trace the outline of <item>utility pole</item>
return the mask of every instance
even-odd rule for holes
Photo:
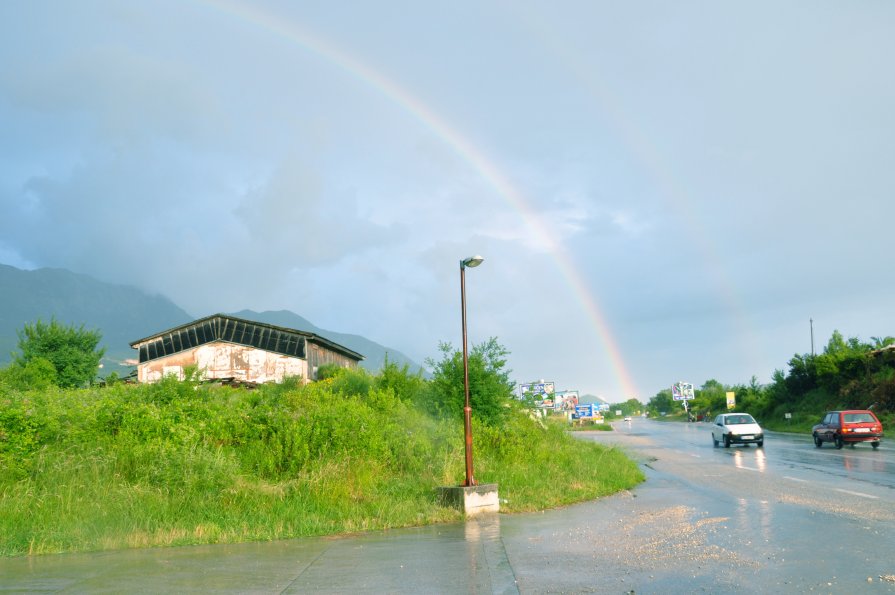
[[[810,327],[811,347],[811,353],[812,359],[815,355],[814,342],[813,323],[813,319],[809,318]]]

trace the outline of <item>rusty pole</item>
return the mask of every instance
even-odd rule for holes
[[[465,454],[466,472],[466,478],[464,486],[468,487],[476,485],[473,472],[473,462],[471,416],[467,338],[465,283],[465,268],[470,267],[475,267],[482,263],[484,259],[480,256],[474,256],[460,261],[461,308],[464,380],[465,405],[464,410]]]

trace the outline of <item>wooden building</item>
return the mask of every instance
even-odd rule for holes
[[[132,342],[130,346],[138,351],[137,380],[142,383],[153,383],[170,374],[182,379],[186,367],[195,366],[207,380],[219,379],[252,384],[282,381],[286,376],[300,377],[306,381],[316,380],[318,367],[324,364],[336,364],[342,367],[353,368],[363,359],[362,355],[316,334],[243,319],[223,314],[216,314]]]

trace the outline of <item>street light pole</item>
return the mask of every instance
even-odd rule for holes
[[[466,303],[465,290],[465,271],[467,267],[473,268],[478,266],[484,261],[483,257],[476,255],[460,261],[461,310],[464,377],[464,391],[465,395],[464,418],[465,448],[466,478],[464,485],[468,487],[477,485],[473,473],[473,464],[471,418],[470,394],[469,387],[469,374],[467,340]]]

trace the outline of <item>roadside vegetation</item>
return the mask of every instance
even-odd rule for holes
[[[796,354],[789,361],[786,370],[775,370],[771,384],[761,386],[754,376],[748,385],[725,385],[710,379],[695,391],[695,398],[689,402],[689,409],[697,417],[712,416],[727,410],[726,392],[735,392],[736,410],[750,412],[766,429],[794,432],[809,432],[826,411],[840,409],[872,409],[888,432],[895,428],[895,337],[871,338],[871,344],[855,338],[846,339],[836,330],[823,351],[817,354]],[[687,420],[681,403],[673,400],[670,388],[661,391],[650,400],[647,406],[651,416]]]
[[[131,385],[113,379],[104,386],[87,386],[80,378],[61,386],[62,373],[46,354],[25,358],[30,337],[20,336],[21,357],[0,372],[0,556],[275,539],[346,533],[458,520],[461,513],[436,503],[435,487],[461,484],[465,476],[462,412],[462,358],[450,345],[441,345],[441,360],[429,362],[434,377],[426,379],[388,362],[377,376],[360,370],[321,369],[322,380],[305,385],[299,378],[253,390],[202,383],[195,369],[183,381],[169,377],[154,385]],[[563,424],[542,423],[511,397],[514,389],[505,366],[506,351],[494,339],[473,348],[470,358],[475,474],[479,482],[498,482],[503,512],[532,511],[600,497],[635,486],[645,478],[637,465],[616,449],[573,439]],[[75,328],[70,340],[90,332]]]
[[[588,423],[584,422],[584,423],[570,425],[567,429],[571,431],[613,431],[612,425],[608,423]],[[556,423],[568,423],[563,421],[561,422],[553,422]]]

